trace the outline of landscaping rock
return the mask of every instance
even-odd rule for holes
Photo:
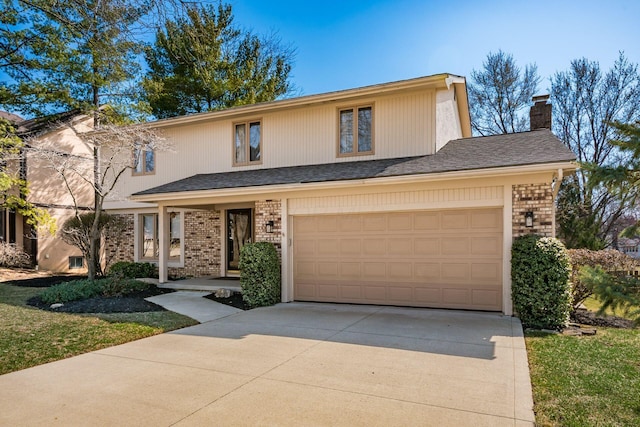
[[[217,298],[230,298],[233,293],[233,291],[229,289],[220,288],[222,289],[217,289],[214,293]]]
[[[579,329],[570,328],[563,330],[562,334],[568,336],[580,336],[582,335],[582,331]]]
[[[65,305],[62,303],[53,303],[55,304],[51,304],[50,308],[53,309],[57,309],[62,307]]]
[[[582,330],[581,328],[581,333],[584,335],[596,335],[597,331],[595,328],[583,328]]]

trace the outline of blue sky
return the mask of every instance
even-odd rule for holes
[[[571,59],[585,57],[599,62],[603,70],[609,69],[622,49],[630,61],[640,64],[640,0],[574,0],[446,1],[391,0],[295,1],[228,0],[233,7],[236,23],[261,33],[276,30],[284,42],[290,42],[298,49],[293,73],[293,81],[303,94],[320,93],[446,72],[469,77],[471,69],[480,69],[488,53],[499,49],[512,54],[520,66],[535,62],[543,79],[539,93],[549,87],[549,76],[558,71],[568,70]]]

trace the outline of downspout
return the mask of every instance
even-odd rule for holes
[[[563,178],[563,169],[559,168],[557,171],[556,176],[552,185],[554,209],[553,213],[552,230],[552,237],[556,237],[556,219],[557,201],[557,197]]]

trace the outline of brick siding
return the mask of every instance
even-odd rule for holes
[[[282,217],[281,212],[281,204],[280,200],[255,201],[255,242],[268,242],[273,243],[280,257],[281,255]],[[273,220],[274,224],[273,233],[266,233],[266,223]]]
[[[536,234],[548,237],[553,237],[555,233],[553,229],[554,203],[553,191],[550,183],[542,184],[514,185],[512,190],[513,238],[528,234]],[[525,213],[529,211],[533,212],[533,227],[529,228],[525,226]]]

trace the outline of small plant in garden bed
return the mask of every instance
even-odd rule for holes
[[[73,301],[86,299],[99,296],[106,297],[122,296],[128,294],[148,290],[152,285],[151,284],[130,279],[105,278],[97,280],[78,280],[59,284],[51,287],[42,292],[40,296],[43,302],[51,304],[56,303],[63,303]]]

